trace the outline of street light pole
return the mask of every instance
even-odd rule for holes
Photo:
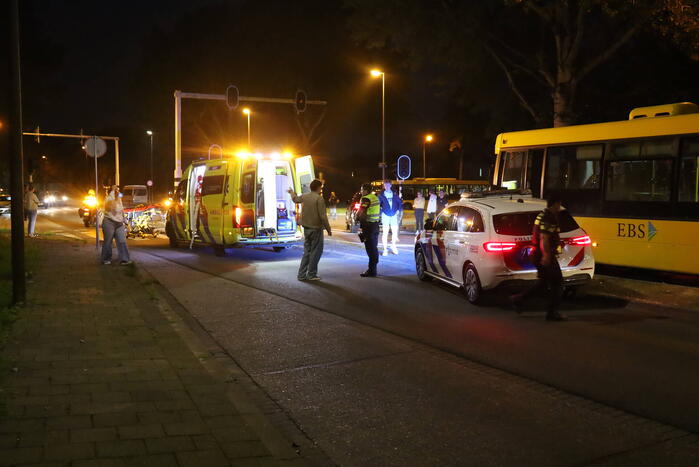
[[[244,113],[247,117],[247,132],[248,150],[251,150],[251,111],[248,107],[243,109],[243,115]]]
[[[153,130],[147,130],[146,133],[150,138],[150,176],[151,186],[148,187],[150,196],[150,202],[152,203],[154,198],[153,193],[153,189],[154,185],[153,176],[154,172],[153,165]]]
[[[430,135],[426,135],[424,139],[423,140],[423,178],[426,178],[426,144],[432,141],[434,136]]]
[[[381,152],[382,156],[381,164],[382,174],[382,180],[386,180],[386,162],[385,139],[385,73],[377,69],[373,69],[370,73],[373,77],[381,77],[382,82],[381,99],[381,122],[382,144],[382,148]]]

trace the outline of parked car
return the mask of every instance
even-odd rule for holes
[[[531,260],[533,224],[537,216],[546,206],[545,201],[528,196],[496,195],[474,195],[447,206],[434,221],[427,221],[423,232],[417,236],[414,250],[417,276],[424,281],[437,279],[457,287],[462,288],[469,302],[476,303],[482,298],[484,292],[505,285],[524,286],[537,279],[537,271]],[[567,211],[563,210],[559,214],[561,250],[558,260],[564,279],[564,285],[570,293],[593,278],[595,268],[591,239]]]
[[[0,215],[6,214],[10,214],[11,210],[11,196],[9,195],[0,195]]]
[[[142,204],[144,205],[148,203],[148,190],[146,185],[125,185],[121,191],[122,197],[122,202],[125,208],[131,208]]]
[[[58,191],[46,191],[41,201],[43,203],[43,207],[50,208],[48,207],[63,206],[68,200],[68,196]]]

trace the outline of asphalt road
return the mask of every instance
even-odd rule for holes
[[[381,257],[378,279],[359,278],[367,261],[354,235],[338,232],[326,242],[326,251],[320,264],[321,282],[297,282],[295,276],[301,251],[298,247],[277,254],[265,249],[230,249],[226,257],[216,257],[209,248],[170,249],[165,239],[132,241],[130,246],[139,262],[171,292],[289,416],[338,463],[350,465],[651,465],[662,459],[662,465],[696,465],[699,461],[699,384],[699,316],[693,312],[652,307],[589,294],[562,306],[571,319],[564,323],[547,323],[535,309],[520,316],[508,309],[503,294],[492,294],[483,306],[471,306],[456,289],[436,283],[422,283],[415,277],[410,236],[404,236],[399,256]],[[59,235],[88,235],[73,210],[56,210],[41,216],[39,227]]]

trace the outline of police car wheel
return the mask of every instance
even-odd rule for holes
[[[423,252],[421,248],[418,248],[415,253],[415,257],[416,271],[418,278],[422,281],[431,281],[432,277],[430,275],[426,274],[427,268],[425,257]]]
[[[480,300],[482,296],[482,289],[479,277],[476,269],[473,264],[469,264],[464,268],[463,279],[463,291],[468,301],[473,304],[477,304]]]

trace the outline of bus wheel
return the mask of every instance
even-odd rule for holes
[[[279,246],[275,246],[274,248],[273,246],[273,251],[278,253],[285,250],[286,248],[287,247]]]
[[[480,280],[476,269],[473,264],[469,264],[464,268],[463,277],[463,290],[468,301],[473,304],[477,304],[482,297],[482,290]]]
[[[226,252],[225,247],[218,245],[216,245],[213,247],[215,255],[219,257],[222,257],[226,255]]]

